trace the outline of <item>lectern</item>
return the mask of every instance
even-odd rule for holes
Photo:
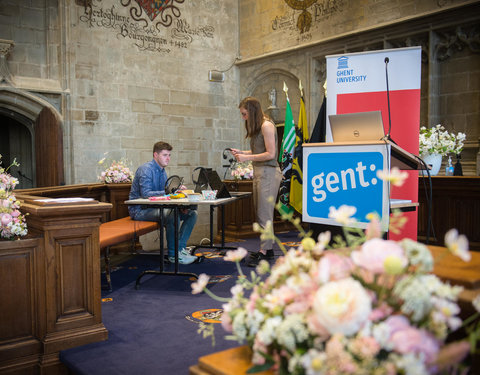
[[[393,166],[403,170],[421,168],[421,160],[392,142],[388,141],[372,141],[370,142],[318,143],[304,144],[303,155],[303,221],[331,225],[341,225],[335,220],[329,217],[330,207],[337,209],[343,205],[354,206],[357,210],[354,216],[356,223],[352,225],[359,228],[366,228],[369,221],[366,216],[373,212],[378,214],[381,219],[382,230],[388,231],[389,216],[392,206],[390,200],[390,187],[388,182],[380,180],[377,175],[378,170],[390,170]],[[408,203],[413,206],[417,203],[397,201],[397,204]]]

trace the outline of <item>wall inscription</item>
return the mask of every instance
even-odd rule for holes
[[[302,34],[308,33],[310,31],[311,27],[318,26],[320,22],[328,17],[337,13],[343,9],[343,0],[284,0],[286,4],[294,10],[291,15],[277,16],[272,23],[272,29],[277,30],[281,29],[286,30],[292,30],[297,29]],[[296,11],[301,11],[296,20],[295,19]]]
[[[140,51],[148,51],[169,54],[175,49],[186,49],[197,39],[213,39],[215,34],[215,28],[210,25],[191,25],[186,18],[181,18],[181,10],[180,6],[185,0],[116,0],[116,4],[103,6],[107,1],[97,0],[77,1],[77,5],[84,6],[84,12],[79,16],[79,20],[92,28],[104,28],[115,32],[117,38],[129,40]]]

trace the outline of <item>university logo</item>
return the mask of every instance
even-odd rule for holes
[[[337,70],[344,69],[348,69],[348,57],[344,56],[337,58],[338,63]]]

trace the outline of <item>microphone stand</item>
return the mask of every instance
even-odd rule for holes
[[[384,136],[384,140],[389,141],[396,144],[396,142],[392,139],[390,135],[391,131],[391,115],[390,106],[389,89],[388,68],[389,58],[387,57],[386,56],[384,61],[385,63],[386,84],[387,94],[387,100],[388,118],[389,124],[388,131],[385,137]]]

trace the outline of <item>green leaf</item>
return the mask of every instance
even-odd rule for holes
[[[253,366],[245,372],[249,374],[256,373],[269,370],[274,364],[274,362],[267,361],[262,365],[257,365]]]

